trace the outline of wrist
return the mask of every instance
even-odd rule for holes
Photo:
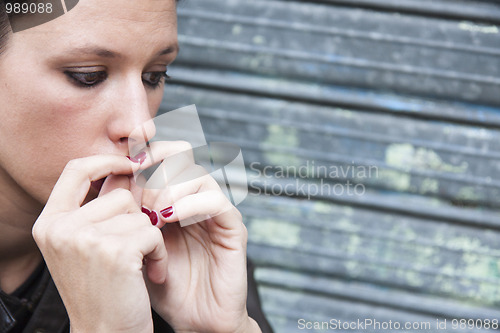
[[[245,325],[242,325],[241,329],[236,332],[238,333],[262,333],[262,332],[259,326],[256,321],[252,318],[248,316],[247,315],[247,319],[244,324]]]
[[[126,331],[120,330],[114,330],[116,331],[110,330],[100,330],[96,331],[94,330],[90,330],[74,328],[70,327],[70,333],[98,333],[103,332],[101,333],[119,332],[121,333]],[[151,333],[154,331],[150,331],[149,330],[140,332],[136,331],[131,331],[131,333],[133,332],[136,333]]]
[[[126,330],[128,329],[110,328],[101,327],[87,328],[71,324],[70,325],[70,333],[106,333],[117,332],[124,333],[128,332],[133,333],[153,333],[153,328],[151,327],[146,328],[139,330],[135,329]]]
[[[232,332],[237,333],[262,333],[261,329],[260,328],[256,321],[250,317],[247,316],[246,320],[242,323],[240,327],[234,331]],[[176,333],[200,333],[200,331],[194,330],[175,330]]]

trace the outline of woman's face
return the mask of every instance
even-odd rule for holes
[[[46,24],[11,35],[7,50],[0,58],[0,189],[4,196],[14,186],[42,204],[46,201],[63,168],[69,160],[90,155],[106,153],[128,155],[128,135],[137,126],[155,116],[163,95],[163,73],[178,53],[175,0],[143,0],[139,1],[121,0],[80,0],[78,5],[68,13]]]

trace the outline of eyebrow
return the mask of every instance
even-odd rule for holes
[[[103,58],[122,58],[123,56],[118,53],[101,47],[95,46],[84,46],[82,47],[74,48],[68,52],[68,54],[77,56],[82,54],[89,55],[96,55]],[[167,55],[179,51],[179,47],[177,43],[164,49],[157,53],[157,56]]]

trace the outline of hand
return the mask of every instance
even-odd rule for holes
[[[69,315],[72,332],[153,332],[150,302],[143,275],[143,258],[148,259],[148,280],[158,284],[165,283],[167,256],[161,232],[151,225],[149,218],[141,212],[140,207],[129,190],[128,176],[140,167],[123,156],[109,155],[100,155],[69,161],[53,190],[43,211],[33,226],[33,236],[42,253]],[[97,198],[82,206],[92,181],[101,179],[109,175],[113,175],[120,180],[118,188]]]
[[[246,306],[247,289],[246,270],[246,254],[247,232],[239,212],[224,195],[215,180],[200,167],[194,164],[190,148],[181,142],[158,142],[151,145],[148,156],[140,168],[145,168],[154,163],[150,156],[162,159],[168,157],[157,170],[146,186],[142,196],[142,204],[160,218],[158,225],[162,231],[169,258],[165,283],[157,284],[148,280],[147,284],[153,307],[177,332],[261,332],[256,323],[248,317]],[[176,221],[185,221],[193,218],[201,222],[184,227],[180,226]],[[156,183],[166,182],[163,189],[148,188],[153,179]],[[156,178],[157,175],[164,175],[163,179]]]

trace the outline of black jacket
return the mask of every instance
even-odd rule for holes
[[[30,293],[29,299],[18,298],[13,295],[7,295],[2,292],[0,299],[0,333],[69,333],[69,319],[62,301],[47,269],[44,264],[38,273],[39,276],[34,284],[33,289]],[[255,281],[253,277],[253,266],[250,260],[248,260],[248,295],[247,306],[250,317],[256,320],[264,333],[273,333],[261,309],[260,302]],[[167,333],[174,332],[170,326],[158,315],[153,310],[154,333]],[[16,326],[16,319],[24,321],[24,329],[20,330]],[[22,312],[26,313],[26,316],[22,315]]]

